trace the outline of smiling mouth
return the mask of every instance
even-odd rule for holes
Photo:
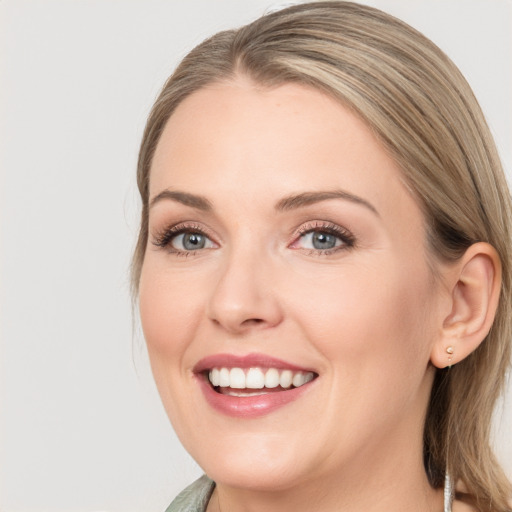
[[[205,372],[206,378],[216,392],[224,395],[240,397],[247,397],[261,395],[278,392],[283,392],[300,387],[315,379],[318,375],[313,372],[305,371],[295,371],[287,369],[268,368],[258,367],[245,368],[235,367],[215,367]]]

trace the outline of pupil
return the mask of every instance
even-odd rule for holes
[[[312,242],[315,249],[330,249],[335,247],[336,241],[336,237],[330,234],[322,232],[315,232],[312,238]]]
[[[195,233],[186,233],[183,238],[183,245],[185,249],[190,250],[202,249],[205,245],[205,239],[202,235]]]

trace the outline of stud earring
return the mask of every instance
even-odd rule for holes
[[[453,358],[452,355],[454,354],[454,350],[453,346],[449,346],[446,348],[446,352],[448,355],[448,368],[451,368],[452,364],[451,363]]]

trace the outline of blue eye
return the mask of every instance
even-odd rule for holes
[[[301,244],[302,248],[308,249],[321,250],[328,250],[333,249],[340,246],[344,243],[339,236],[333,234],[328,232],[322,231],[310,231],[301,236]]]
[[[297,237],[290,247],[294,249],[302,249],[308,251],[313,255],[327,255],[354,247],[355,243],[355,238],[352,233],[345,228],[336,224],[325,221],[313,221],[300,227]]]
[[[180,224],[168,227],[159,232],[154,233],[154,239],[152,243],[158,247],[166,249],[170,252],[179,255],[189,255],[201,250],[217,248],[217,245],[207,233],[203,227],[192,223],[188,224],[180,223]]]
[[[175,249],[179,251],[193,251],[213,247],[213,242],[207,237],[203,234],[198,232],[193,232],[183,232],[173,236],[170,241],[170,245]]]

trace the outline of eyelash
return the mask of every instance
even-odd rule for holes
[[[290,245],[291,246],[296,243],[304,236],[310,233],[317,232],[326,233],[334,236],[341,240],[342,244],[330,249],[304,249],[308,255],[328,255],[354,247],[356,240],[352,233],[346,229],[331,222],[317,221],[305,224],[295,231],[293,236],[294,240]],[[172,240],[181,234],[188,233],[196,233],[213,240],[212,235],[201,225],[194,223],[182,223],[165,228],[154,235],[153,245],[165,249],[169,252],[178,256],[192,256],[204,249],[185,251],[173,248],[171,244]],[[299,247],[294,250],[299,250]]]
[[[330,249],[306,249],[308,255],[330,255],[335,253],[353,248],[355,246],[356,240],[353,234],[345,228],[330,222],[322,221],[314,221],[314,222],[304,224],[295,232],[293,245],[300,239],[307,234],[315,232],[326,233],[334,236],[341,240],[342,244]]]
[[[154,235],[153,245],[165,249],[172,254],[179,256],[194,256],[198,251],[190,250],[192,251],[185,251],[173,248],[171,244],[172,240],[181,234],[188,233],[197,233],[211,240],[213,236],[204,227],[194,223],[182,223],[165,228]]]

